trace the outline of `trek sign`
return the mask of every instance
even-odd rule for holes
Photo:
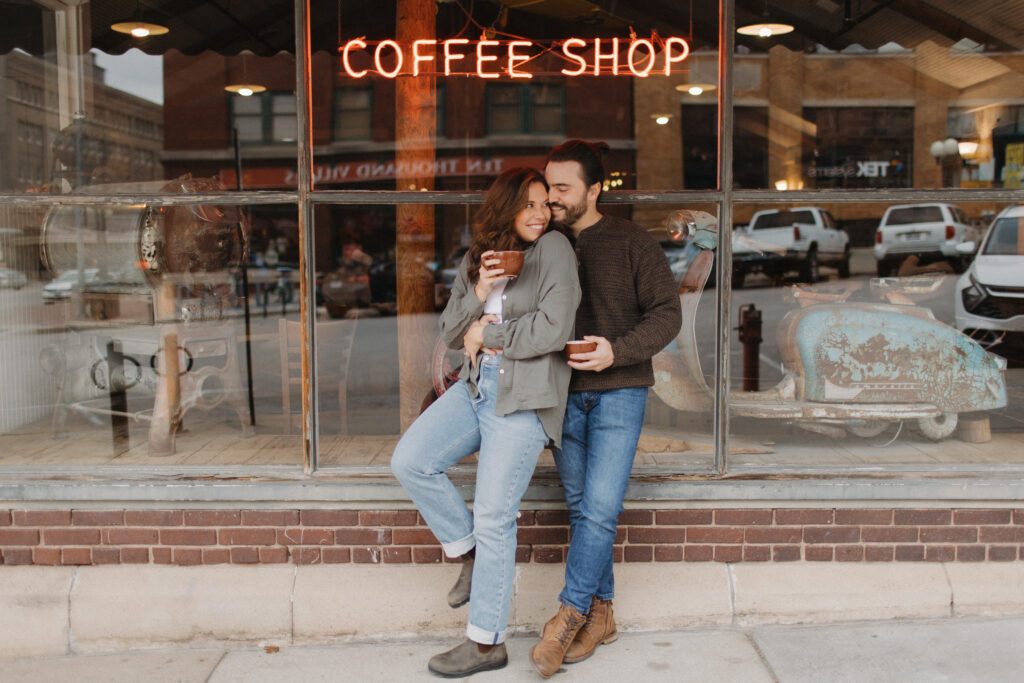
[[[643,78],[655,73],[670,75],[674,64],[682,62],[688,57],[690,49],[686,40],[676,37],[657,40],[634,38],[628,40],[595,38],[590,40],[570,38],[548,48],[528,40],[501,41],[484,39],[476,41],[460,38],[404,42],[385,40],[371,44],[360,37],[350,40],[338,48],[343,70],[352,79],[360,79],[374,73],[387,78],[433,74],[473,76],[483,79],[495,79],[505,75],[512,78],[531,79],[534,75],[528,68],[528,64],[549,51],[567,63],[560,73],[570,77],[585,75],[631,75]]]

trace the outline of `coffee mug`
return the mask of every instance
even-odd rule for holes
[[[494,265],[495,268],[503,268],[505,276],[515,277],[520,273],[523,265],[525,255],[523,251],[495,251],[487,260],[492,260],[496,259],[500,262]]]
[[[566,343],[565,350],[566,355],[569,356],[580,353],[587,353],[596,350],[597,346],[597,342],[593,341],[577,340],[571,340]]]

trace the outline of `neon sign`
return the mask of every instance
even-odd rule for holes
[[[651,39],[635,38],[628,40],[595,38],[589,41],[579,38],[569,38],[550,48],[540,48],[544,51],[535,55],[535,42],[528,40],[501,41],[484,39],[475,41],[463,38],[440,40],[416,40],[403,44],[395,40],[372,42],[356,37],[338,48],[342,69],[350,78],[359,79],[373,74],[393,79],[401,75],[415,77],[428,74],[473,76],[483,79],[494,79],[506,76],[515,79],[530,79],[535,75],[526,67],[547,51],[566,61],[568,65],[559,72],[568,77],[630,74],[643,78],[655,73],[670,75],[674,65],[684,61],[689,55],[690,49],[686,39],[671,37],[661,41],[664,47],[660,50]]]

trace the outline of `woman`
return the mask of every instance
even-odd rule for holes
[[[570,373],[561,351],[572,333],[575,311],[581,296],[574,252],[564,234],[548,230],[547,186],[541,173],[530,168],[513,168],[501,174],[493,184],[478,215],[476,236],[462,263],[448,303],[441,317],[441,335],[449,347],[466,351],[458,380],[420,416],[399,442],[390,466],[449,556],[464,559],[459,579],[448,597],[453,608],[470,601],[467,641],[431,659],[427,668],[444,677],[459,677],[507,665],[505,641],[513,583],[518,509],[541,451],[549,439],[559,444]],[[445,474],[447,468],[479,449],[473,513]],[[525,250],[524,264],[518,276],[510,280],[492,256],[495,250]]]

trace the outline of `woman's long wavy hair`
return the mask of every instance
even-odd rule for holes
[[[547,190],[548,186],[541,172],[527,167],[515,167],[505,171],[498,176],[488,191],[481,209],[476,214],[474,226],[474,237],[468,253],[468,275],[471,282],[475,284],[479,279],[480,258],[483,252],[490,250],[522,250],[531,244],[519,238],[514,228],[515,217],[528,204],[529,188],[535,183],[541,183]]]

